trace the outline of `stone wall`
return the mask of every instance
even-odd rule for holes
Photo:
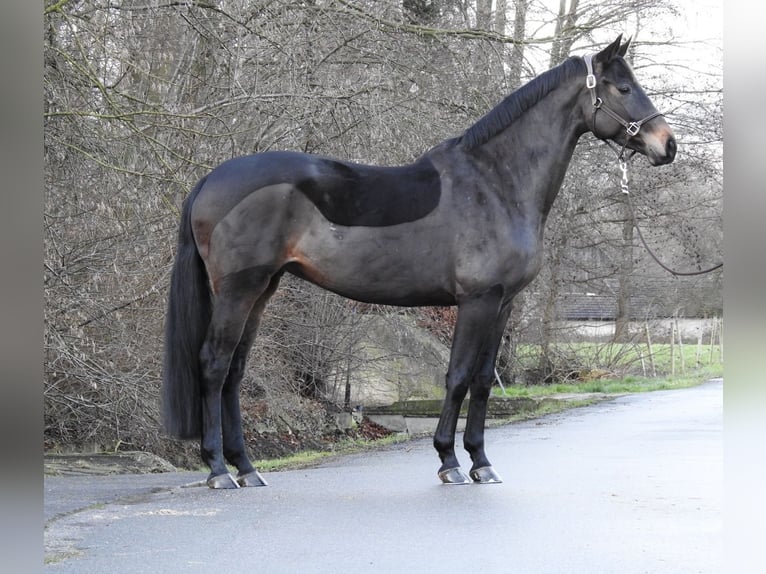
[[[358,365],[348,373],[344,371],[332,373],[327,390],[329,399],[337,404],[342,404],[344,397],[347,377],[351,388],[350,407],[361,406],[387,405],[399,401],[443,397],[444,378],[449,360],[449,349],[426,331],[415,324],[414,319],[405,315],[369,315],[364,318],[366,325],[364,329],[365,334],[355,358]]]

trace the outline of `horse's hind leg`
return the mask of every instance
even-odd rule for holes
[[[256,302],[267,289],[271,280],[272,274],[257,268],[244,270],[227,276],[220,281],[214,301],[213,313],[206,337],[200,352],[202,411],[202,427],[201,456],[210,469],[208,484],[211,488],[237,488],[238,484],[229,475],[224,460],[222,438],[222,390],[229,374],[232,358],[241,341],[247,321]]]
[[[490,337],[485,348],[480,357],[476,372],[470,387],[471,396],[464,436],[464,446],[469,453],[473,462],[469,475],[473,481],[481,483],[498,483],[503,481],[494,470],[487,457],[484,446],[484,433],[488,401],[495,371],[495,363],[504,330],[512,306],[508,301],[503,307],[491,331]]]
[[[226,460],[238,469],[237,482],[240,486],[267,486],[266,481],[253,466],[246,453],[242,428],[240,402],[240,384],[244,375],[247,360],[250,350],[255,339],[262,315],[268,301],[275,291],[278,285],[280,276],[276,275],[271,281],[267,289],[259,298],[254,305],[251,311],[239,343],[234,353],[226,380],[222,390],[222,421],[223,453]]]

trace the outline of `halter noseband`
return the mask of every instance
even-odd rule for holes
[[[656,111],[639,121],[629,121],[625,119],[616,112],[604,104],[603,100],[597,96],[596,89],[597,83],[593,68],[592,59],[595,54],[587,54],[582,57],[587,67],[586,86],[590,92],[593,108],[593,126],[592,131],[596,136],[595,131],[596,115],[599,110],[603,110],[604,112],[623,126],[626,130],[628,137],[619,153],[620,159],[626,148],[629,138],[638,134],[642,125],[659,116],[664,116],[662,112]],[[608,140],[603,139],[609,144]]]

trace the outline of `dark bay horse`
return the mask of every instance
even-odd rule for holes
[[[168,433],[179,438],[201,438],[201,457],[211,470],[207,484],[213,489],[266,484],[246,456],[241,426],[239,387],[260,319],[284,272],[290,273],[343,296],[363,302],[404,306],[457,305],[458,311],[446,381],[446,396],[433,443],[442,462],[438,474],[443,483],[500,482],[483,448],[485,416],[497,352],[514,297],[535,277],[542,263],[543,228],[580,136],[588,132],[646,156],[652,165],[668,164],[675,158],[676,144],[671,130],[637,82],[624,57],[629,43],[621,44],[621,37],[600,52],[583,57],[572,57],[518,89],[457,138],[440,143],[409,166],[373,167],[302,153],[270,152],[231,159],[201,179],[184,203],[168,304],[163,381],[164,424]],[[455,434],[460,406],[469,390],[471,398],[463,444],[474,463],[467,476],[460,468],[455,452]],[[236,479],[228,473],[225,460],[239,470]]]

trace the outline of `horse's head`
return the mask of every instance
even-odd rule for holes
[[[636,79],[629,65],[624,59],[630,40],[621,45],[621,34],[614,42],[601,51],[584,57],[588,71],[586,83],[589,95],[586,114],[589,129],[597,138],[614,141],[625,148],[634,150],[646,156],[652,165],[662,165],[672,162],[676,153],[676,142],[672,131],[663,117],[656,109]]]

